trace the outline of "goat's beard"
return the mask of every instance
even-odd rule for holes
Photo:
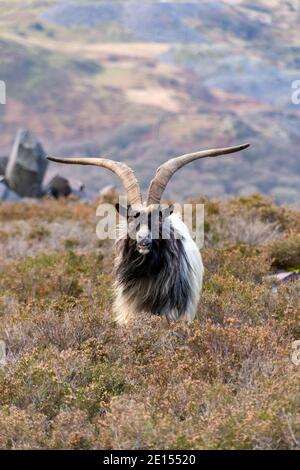
[[[149,253],[141,254],[138,250],[137,241],[127,236],[127,239],[120,240],[117,243],[118,256],[116,260],[116,284],[126,298],[131,307],[140,312],[148,312],[158,315],[169,315],[170,319],[179,317],[185,313],[191,301],[192,291],[191,293],[190,278],[191,268],[183,244],[182,240],[173,238],[169,239],[153,239]]]
[[[163,247],[166,243],[166,240],[153,239],[150,247],[145,247],[139,246],[136,240],[128,236],[127,238],[119,240],[116,245],[122,259],[121,266],[118,267],[122,273],[126,272],[125,277],[129,276],[135,278],[145,277],[148,278],[149,276],[156,275],[161,268],[163,262],[161,258],[163,251]]]

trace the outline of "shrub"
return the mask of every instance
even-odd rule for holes
[[[47,439],[47,421],[46,416],[31,409],[22,410],[14,406],[2,406],[0,409],[0,420],[1,424],[0,437],[0,449],[39,449]]]
[[[287,269],[292,268],[296,268],[300,269],[300,235],[295,235],[285,239],[279,240],[273,243],[271,247],[271,256],[273,259],[273,265],[279,268],[283,268]]]

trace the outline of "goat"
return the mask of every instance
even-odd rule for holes
[[[124,325],[141,312],[165,317],[168,321],[180,319],[190,321],[195,318],[202,288],[204,269],[200,252],[196,244],[191,237],[187,227],[178,215],[171,208],[163,209],[161,203],[161,197],[169,181],[174,173],[183,166],[195,160],[207,157],[215,157],[240,151],[247,148],[250,144],[244,144],[232,147],[207,150],[184,155],[170,159],[159,167],[149,187],[147,202],[143,204],[139,183],[132,169],[124,163],[102,158],[66,158],[46,157],[52,161],[62,163],[100,166],[108,169],[115,173],[122,181],[127,193],[128,201],[128,207],[117,204],[116,208],[120,214],[127,216],[127,234],[118,237],[116,244],[117,255],[115,262],[115,292],[114,309],[116,321]],[[153,237],[152,219],[157,220],[158,237]],[[167,236],[161,237],[163,230],[167,232]],[[130,235],[132,231],[134,236]]]

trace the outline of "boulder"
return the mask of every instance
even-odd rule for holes
[[[0,158],[0,175],[5,175],[6,168],[8,160],[8,157],[2,156]]]
[[[55,175],[49,183],[47,188],[47,192],[51,194],[53,197],[57,199],[61,197],[66,197],[70,195],[72,191],[69,181],[65,178],[58,175]]]
[[[26,129],[20,129],[17,133],[11,154],[10,155],[5,174],[6,180],[10,189],[14,191],[19,195],[23,197],[40,197],[43,195],[42,188],[42,183],[48,163],[45,157],[46,154],[40,142]]]
[[[84,190],[84,184],[80,181],[73,178],[66,178],[56,174],[47,185],[46,190],[47,193],[50,194],[57,199],[60,197],[67,197],[72,193],[80,198],[85,196],[86,194]]]
[[[0,203],[3,202],[16,202],[20,200],[20,196],[10,189],[4,179],[5,178],[0,178]]]

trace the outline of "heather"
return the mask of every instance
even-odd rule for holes
[[[222,201],[198,198],[192,201],[205,203],[205,246],[202,251],[205,268],[205,282],[197,320],[190,324],[168,324],[161,318],[140,316],[130,326],[117,326],[112,317],[113,246],[110,241],[99,241],[96,237],[96,204],[83,203],[71,198],[65,201],[44,200],[36,203],[0,204],[0,337],[7,345],[7,363],[0,367],[0,448],[5,449],[252,449],[296,449],[300,447],[300,367],[292,363],[292,342],[300,338],[300,281],[280,283],[267,276],[282,269],[298,272],[300,267],[300,225],[299,208],[279,206],[258,194]]]

